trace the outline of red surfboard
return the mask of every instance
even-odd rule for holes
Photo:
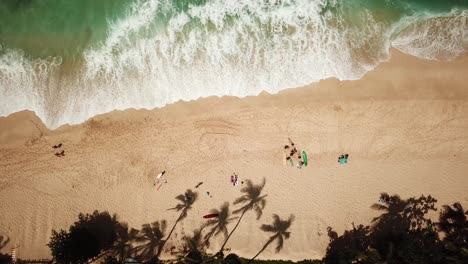
[[[203,217],[203,218],[208,219],[218,217],[218,214],[208,214],[204,216]]]

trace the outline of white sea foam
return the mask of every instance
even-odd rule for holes
[[[107,38],[100,44],[85,51],[83,67],[74,75],[62,77],[58,59],[30,60],[17,51],[8,51],[0,56],[0,91],[1,97],[0,116],[24,109],[34,110],[48,127],[54,128],[65,123],[79,123],[95,115],[118,109],[159,107],[181,100],[189,100],[212,95],[229,95],[240,96],[255,95],[263,91],[274,93],[286,88],[301,86],[332,76],[342,80],[358,79],[388,57],[388,51],[391,45],[411,54],[428,58],[441,58],[441,51],[446,52],[443,58],[451,58],[461,53],[466,42],[466,11],[442,18],[408,18],[395,27],[376,21],[369,11],[364,10],[355,17],[355,24],[350,26],[339,4],[332,5],[337,10],[323,12],[324,1],[297,0],[293,1],[268,1],[246,0],[232,1],[212,0],[201,6],[191,6],[187,12],[173,13],[164,24],[158,24],[157,17],[162,13],[169,14],[173,8],[170,1],[144,0],[136,2],[130,9],[127,16],[117,21],[112,21]],[[441,25],[453,31],[442,33]],[[431,31],[438,34],[428,39]]]
[[[405,24],[406,28],[400,29],[396,37],[392,42],[392,46],[406,53],[426,59],[441,60],[446,60],[453,59],[465,52],[466,47],[468,47],[468,10],[453,10],[450,14],[443,16],[431,16],[427,15],[427,18],[417,20],[409,22],[409,18],[400,23]]]

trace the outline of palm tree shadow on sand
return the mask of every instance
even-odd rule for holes
[[[229,208],[229,203],[225,201],[219,209],[214,209],[210,210],[210,214],[216,214],[217,216],[216,218],[208,220],[202,227],[212,227],[205,236],[203,244],[207,247],[211,246],[209,241],[213,234],[215,238],[217,235],[223,234],[225,240],[228,235],[228,231],[227,226],[231,221],[236,219],[239,217],[229,217],[231,216]]]
[[[164,220],[160,221],[156,221],[150,224],[146,224],[142,225],[141,231],[136,235],[135,240],[137,242],[142,243],[134,249],[138,256],[138,259],[144,261],[153,261],[154,256],[157,254],[157,251],[162,244],[163,243],[167,226],[167,222]]]
[[[203,252],[204,243],[203,234],[202,236],[203,225],[200,229],[196,229],[193,231],[193,235],[189,236],[183,236],[183,244],[181,248],[180,248],[178,252],[170,252],[177,255],[177,263],[189,263],[187,264],[196,263],[203,263],[204,250]]]
[[[249,261],[252,261],[262,253],[272,242],[276,240],[277,244],[275,250],[276,253],[280,252],[284,245],[284,240],[289,239],[291,232],[286,231],[290,228],[295,218],[294,215],[291,214],[287,220],[282,220],[277,214],[273,214],[273,225],[268,225],[264,224],[259,228],[265,232],[273,233],[273,234],[258,253]]]
[[[373,234],[373,246],[379,253],[381,255],[387,256],[392,254],[393,248],[409,230],[420,230],[432,224],[431,220],[424,216],[431,211],[436,211],[435,204],[438,201],[430,195],[426,196],[422,195],[418,198],[412,197],[406,200],[401,199],[399,195],[390,196],[386,193],[381,193],[381,197],[387,197],[389,202],[385,205],[378,203],[373,204],[370,208],[384,212],[380,216],[376,217],[372,220],[371,230]]]
[[[246,212],[252,210],[255,212],[257,220],[262,216],[264,208],[266,204],[266,199],[264,198],[268,195],[261,195],[266,182],[265,178],[263,178],[262,182],[255,186],[251,180],[245,180],[246,185],[241,189],[241,193],[243,193],[243,195],[236,199],[233,204],[236,205],[243,205],[238,209],[234,211],[233,210],[233,214],[240,214],[239,218],[235,226],[231,231],[224,242],[217,254],[221,256],[223,255],[223,251],[225,246],[234,232],[237,228],[242,219]]]
[[[328,236],[330,240],[324,260],[327,263],[333,263],[350,262],[359,258],[364,263],[385,263],[389,261],[400,260],[402,256],[396,255],[410,248],[418,248],[422,247],[413,245],[429,245],[433,239],[435,234],[432,230],[433,223],[426,215],[431,211],[436,211],[435,204],[437,200],[431,196],[426,196],[422,195],[418,198],[414,197],[405,200],[401,199],[399,195],[390,196],[386,193],[381,193],[382,198],[381,203],[376,203],[371,206],[372,209],[383,212],[372,220],[370,226],[360,225],[356,227],[353,222],[353,229],[345,231],[343,235],[340,236],[328,226]]]
[[[167,237],[165,240],[163,240],[158,249],[156,256],[159,259],[165,244],[170,238],[178,223],[187,217],[187,215],[188,211],[192,209],[192,206],[195,202],[197,200],[198,194],[197,192],[193,192],[190,188],[183,194],[181,194],[175,197],[175,198],[179,203],[174,207],[167,210],[174,210],[180,213],[177,219]]]
[[[125,259],[133,254],[134,250],[133,243],[137,237],[139,230],[132,228],[129,229],[127,223],[120,223],[116,228],[115,233],[116,231],[116,238],[113,247],[109,250],[109,255],[121,261],[125,260]]]

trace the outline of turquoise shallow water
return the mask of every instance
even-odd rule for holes
[[[39,57],[46,56],[76,54],[83,51],[88,46],[103,40],[108,29],[108,21],[112,21],[124,16],[131,0],[82,0],[78,1],[60,0],[1,0],[0,5],[0,41],[4,47],[21,49],[33,56]]]
[[[50,128],[66,123],[79,123],[94,115],[117,109],[159,107],[181,99],[188,100],[211,95],[255,95],[262,91],[275,92],[287,88],[306,84],[330,77],[341,79],[357,79],[387,58],[390,47],[427,59],[452,59],[465,52],[468,47],[468,0],[237,0],[79,0],[2,0],[0,7],[0,116],[24,109],[34,110]]]

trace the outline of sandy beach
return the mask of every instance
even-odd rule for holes
[[[204,222],[201,216],[229,201],[231,210],[238,208],[231,203],[240,195],[241,184],[233,187],[229,178],[232,173],[238,173],[240,182],[249,178],[256,184],[266,179],[267,203],[261,220],[256,220],[253,213],[247,213],[227,245],[234,252],[245,257],[252,257],[269,237],[258,228],[261,224],[270,223],[272,213],[285,218],[291,214],[295,216],[290,238],[279,253],[274,253],[274,247],[267,248],[259,259],[287,259],[296,260],[322,258],[328,243],[326,228],[331,225],[339,234],[353,223],[367,223],[378,213],[368,207],[378,200],[380,192],[398,194],[404,198],[430,194],[438,199],[438,206],[458,201],[466,208],[468,204],[468,96],[468,55],[451,62],[422,60],[393,50],[390,61],[383,63],[358,81],[339,81],[331,78],[309,86],[286,90],[274,95],[263,93],[258,96],[242,98],[228,97],[211,97],[189,102],[179,102],[160,109],[118,111],[94,117],[83,124],[48,130],[32,111],[23,111],[0,119],[0,235],[7,235],[12,241],[2,252],[10,252],[10,245],[19,244],[17,255],[21,258],[50,258],[48,242],[52,229],[68,228],[76,220],[79,213],[107,210],[134,228],[140,228],[142,224],[164,219],[171,225],[179,213],[167,210],[176,204],[175,196],[191,189],[199,193],[199,198],[185,220],[179,224],[167,247],[171,247],[185,234],[189,234]],[[301,169],[283,165],[282,150],[289,136],[309,157],[309,165]],[[167,182],[158,191],[154,185],[154,177],[165,169]],[[52,146],[62,142],[65,156],[56,158]],[[210,251],[218,250],[224,239],[219,235],[211,244]],[[340,165],[336,159],[343,153],[349,153],[349,163]]]

